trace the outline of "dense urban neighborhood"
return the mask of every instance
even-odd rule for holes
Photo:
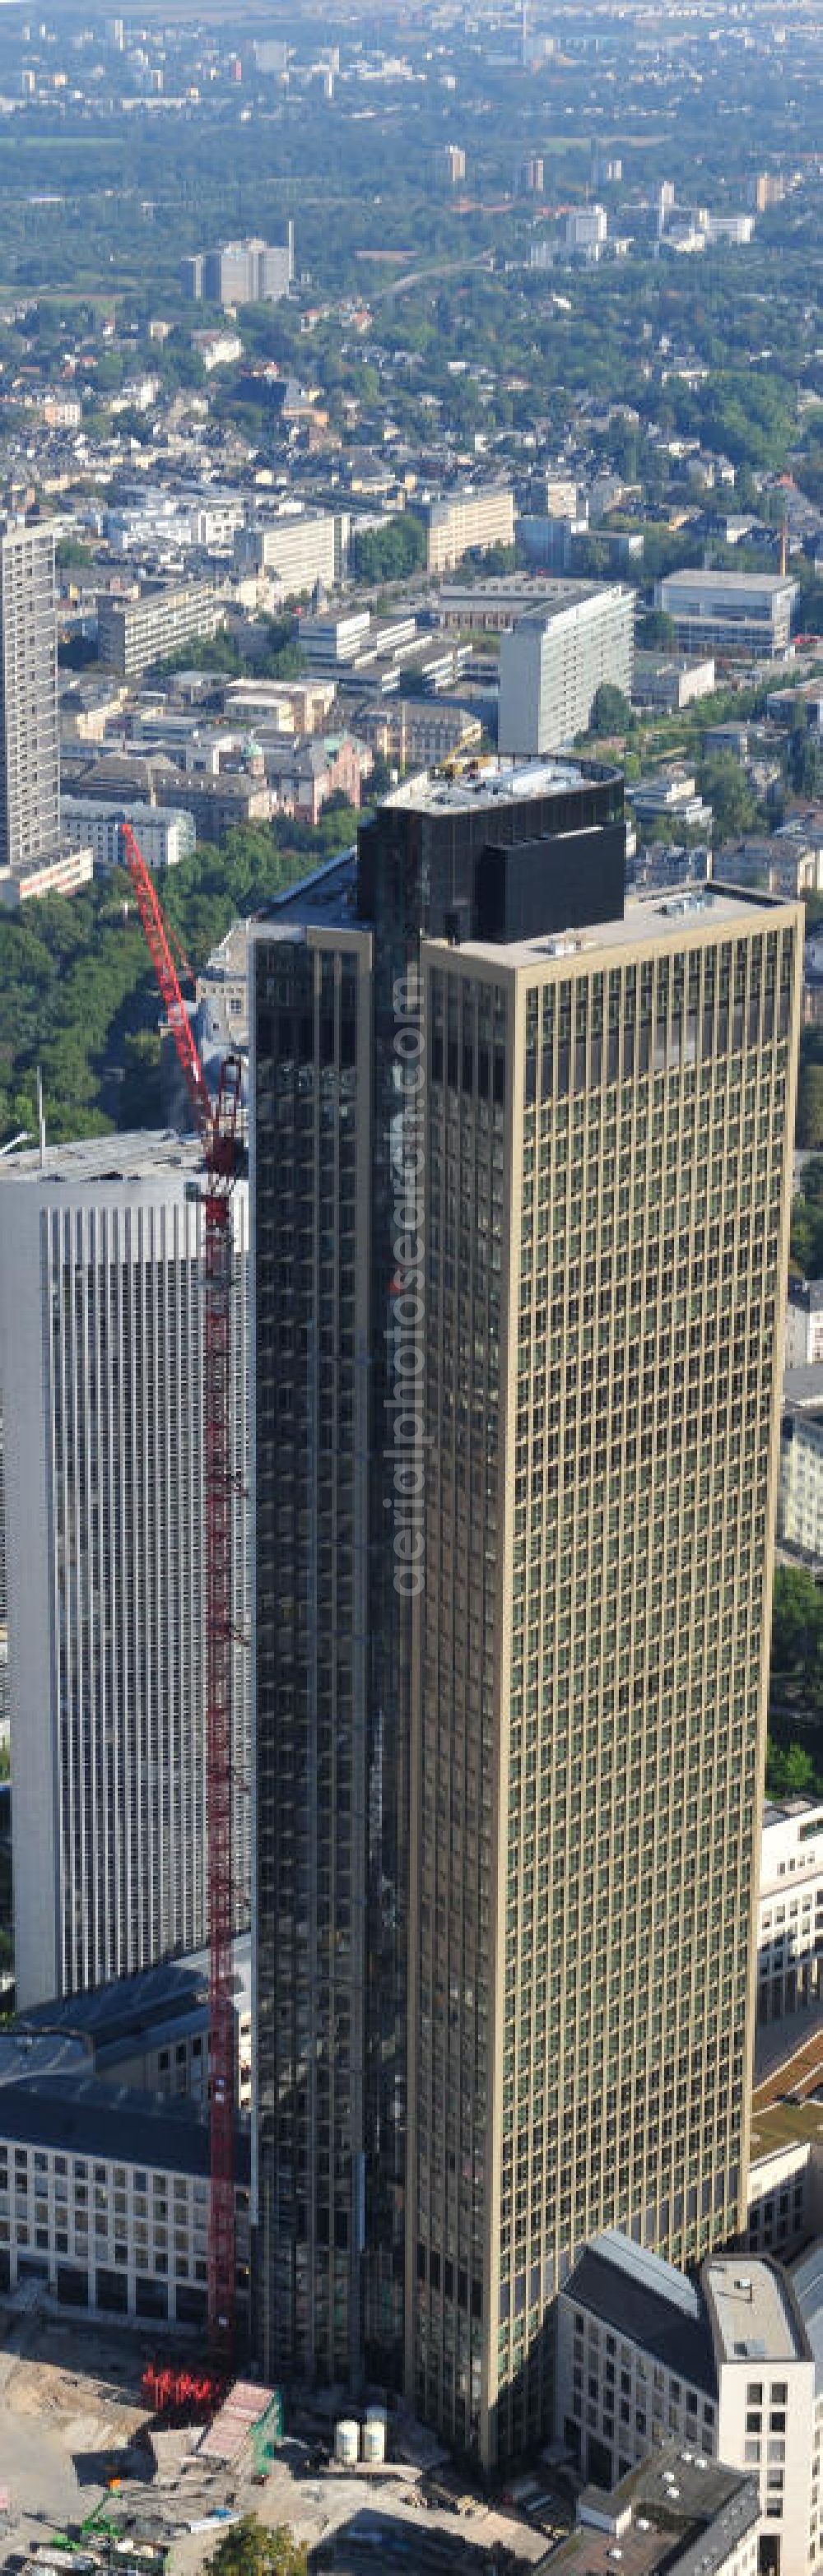
[[[541,0],[191,1],[103,18],[65,0],[42,21],[11,0],[0,21],[0,2560],[13,2576],[367,2576],[377,2563],[422,2576],[809,2576],[823,2554],[823,33],[809,0],[541,7]]]

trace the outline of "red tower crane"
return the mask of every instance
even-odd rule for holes
[[[211,1099],[182,992],[168,929],[154,884],[129,824],[121,825],[123,853],[204,1153],[204,1474],[206,1517],[206,1702],[205,1717],[208,1909],[210,1954],[210,2200],[208,2276],[210,2341],[215,2362],[230,2368],[235,2341],[235,2226],[234,2187],[235,2047],[232,1995],[232,1656],[234,1640],[232,1585],[232,1507],[235,1490],[231,1437],[232,1277],[233,1261],[231,1199],[242,1156],[239,1126],[242,1067],[237,1056],[227,1055],[221,1065],[216,1101]]]

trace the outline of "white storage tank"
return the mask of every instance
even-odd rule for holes
[[[335,2429],[335,2459],[338,2464],[348,2467],[356,2465],[359,2457],[360,2433],[359,2423],[354,2419],[339,2419]]]
[[[363,2428],[362,2457],[364,2465],[375,2466],[385,2463],[387,2447],[387,2415],[385,2409],[377,2406],[370,2406],[367,2410]]]

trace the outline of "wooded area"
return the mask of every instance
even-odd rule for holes
[[[71,899],[56,897],[0,917],[0,1133],[37,1132],[36,1076],[41,1067],[48,1135],[56,1142],[117,1128],[161,1123],[167,1113],[161,1067],[160,1009],[151,965],[127,877],[116,874]],[[235,830],[220,850],[205,844],[163,879],[162,899],[170,923],[196,970],[239,913],[249,915],[355,837],[358,816],[345,808],[329,814],[317,829],[290,821]]]

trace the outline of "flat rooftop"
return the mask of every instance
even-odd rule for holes
[[[823,2148],[823,2102],[778,2100],[758,2108],[756,2100],[752,2110],[750,2140],[750,2174],[762,2163],[794,2146],[802,2147],[818,2140]]]
[[[704,2266],[703,2281],[716,2318],[718,2338],[725,2361],[748,2360],[791,2361],[804,2358],[802,2338],[778,2274],[763,2261],[746,2255],[732,2258],[713,2258]]]
[[[0,1183],[25,1181],[48,1192],[55,1184],[134,1183],[157,1180],[163,1173],[196,1174],[202,1165],[202,1150],[198,1141],[171,1130],[158,1132],[115,1133],[54,1145],[47,1143],[43,1160],[37,1148],[0,1158]]]
[[[422,813],[445,810],[464,812],[498,803],[523,802],[563,795],[621,773],[601,768],[599,776],[576,762],[551,759],[526,761],[489,755],[451,778],[444,769],[427,770],[401,784],[385,801],[387,807]]]
[[[260,918],[248,922],[250,942],[261,932],[271,934],[272,930],[309,925],[330,928],[365,928],[357,916],[357,853],[354,845],[273,899]]]
[[[680,569],[664,576],[666,590],[679,589],[685,592],[697,586],[736,593],[741,596],[762,594],[772,598],[787,591],[796,592],[797,584],[790,576],[753,572],[714,570],[695,567],[691,569]]]
[[[569,2571],[569,2576],[613,2576],[614,2557],[620,2552],[621,2576],[654,2576],[654,2570],[676,2569],[679,2576],[710,2576],[733,2556],[741,2540],[759,2523],[759,2495],[756,2480],[748,2475],[669,2444],[652,2452],[607,2495],[589,2488],[579,2502],[580,2513],[601,2513],[606,2529],[587,2519],[552,2553],[546,2565],[553,2572]]]
[[[785,1369],[783,1379],[783,1401],[785,1407],[803,1411],[814,1411],[823,1405],[823,1365],[812,1363]]]
[[[429,598],[429,605],[436,607],[440,603],[451,608],[464,602],[468,605],[523,604],[536,609],[568,606],[617,586],[597,579],[575,579],[568,576],[534,573],[522,570],[509,574],[492,575],[477,582],[442,579]]]
[[[751,925],[753,912],[773,916],[789,903],[757,892],[750,897],[744,890],[738,893],[709,884],[688,892],[660,892],[634,900],[623,917],[510,943],[465,940],[449,953],[500,971],[514,967],[532,971],[541,964],[607,948],[635,949],[656,938],[672,940],[702,927],[740,931]],[[446,941],[431,941],[429,945],[447,947]]]

